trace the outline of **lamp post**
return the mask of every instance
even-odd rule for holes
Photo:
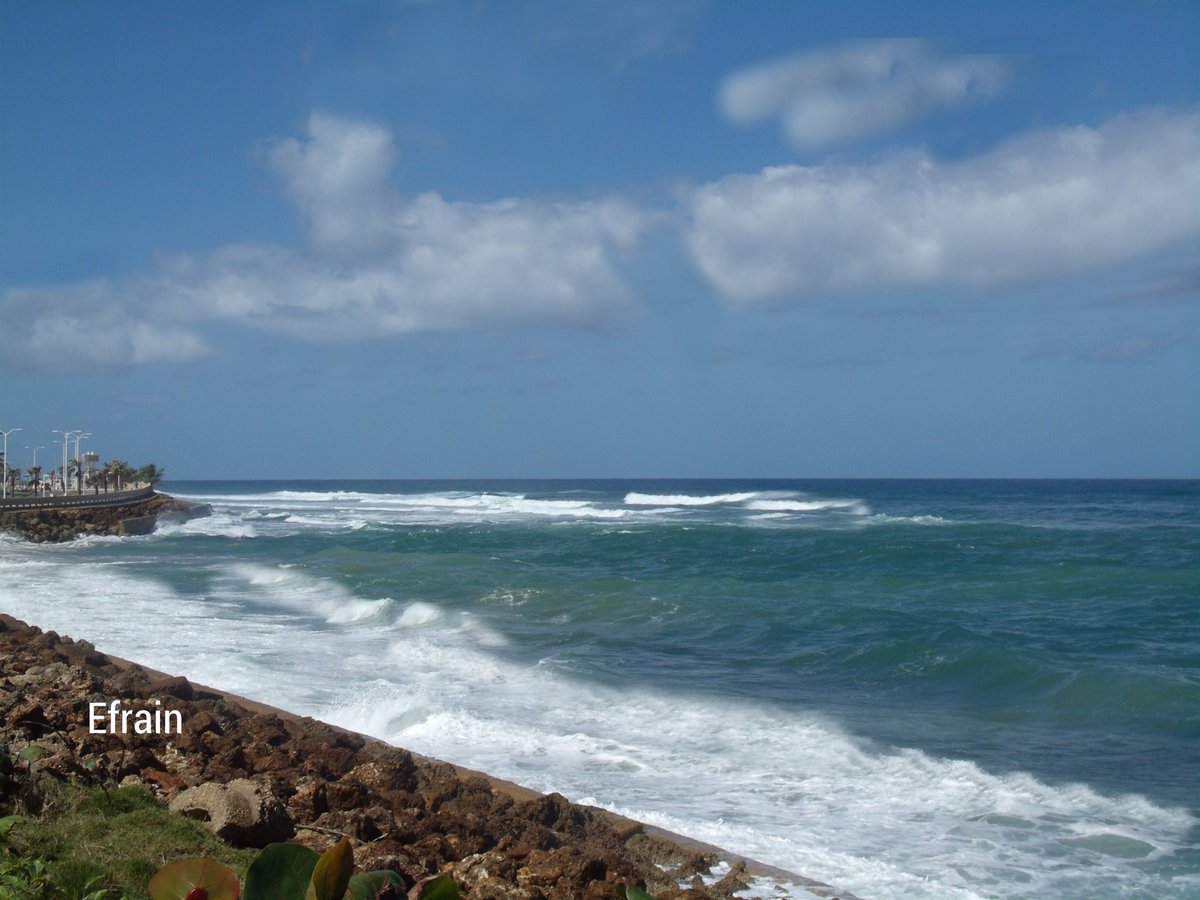
[[[20,428],[14,428],[7,431],[0,432],[3,436],[3,481],[2,498],[7,500],[8,472],[8,467],[7,442],[9,434],[23,430]]]
[[[65,497],[67,493],[67,463],[69,442],[74,435],[82,432],[70,431],[64,431],[56,429],[52,431],[63,435],[63,452],[62,473],[63,493]]]
[[[82,495],[83,489],[83,478],[82,457],[80,453],[80,444],[83,439],[92,436],[91,433],[84,433],[80,432],[75,435],[75,452],[74,456],[77,466],[77,493]]]

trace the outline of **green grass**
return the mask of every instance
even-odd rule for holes
[[[144,788],[128,787],[106,791],[71,784],[51,783],[44,785],[43,803],[38,815],[28,815],[9,832],[7,852],[0,850],[0,900],[78,900],[87,896],[91,900],[148,900],[148,881],[164,863],[186,857],[208,856],[223,862],[242,877],[257,851],[235,850],[214,837],[203,824],[171,813]],[[17,888],[5,887],[6,877],[16,878]],[[34,871],[39,860],[44,867],[41,875]]]

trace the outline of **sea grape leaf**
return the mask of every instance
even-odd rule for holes
[[[253,861],[247,871],[244,889],[243,900],[295,900],[305,895],[319,857],[316,852],[299,844],[275,843],[266,846]]]
[[[16,755],[19,760],[30,762],[37,760],[47,753],[46,749],[37,745],[29,745]]]
[[[619,889],[626,900],[654,900],[653,896],[633,885],[625,885]]]
[[[380,891],[389,884],[394,887],[396,897],[402,897],[406,895],[404,881],[394,872],[381,870],[353,875],[349,882],[349,892],[352,900],[376,900]]]
[[[460,900],[460,895],[456,882],[448,875],[443,874],[420,880],[408,893],[409,900]]]
[[[341,900],[346,891],[353,867],[353,856],[351,846],[348,839],[343,837],[338,843],[321,855],[314,868],[306,894],[306,900]]]
[[[151,879],[148,887],[152,900],[185,900],[193,890],[198,888],[207,893],[207,900],[239,900],[240,885],[236,874],[229,868],[210,858],[191,858],[174,861],[163,866]]]

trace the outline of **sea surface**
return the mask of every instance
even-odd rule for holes
[[[213,505],[214,516],[132,538],[91,538],[49,547],[0,537],[0,610],[169,672],[387,739],[399,745],[682,832],[867,898],[1200,898],[1200,481],[860,481],[420,481],[172,482],[166,491]]]

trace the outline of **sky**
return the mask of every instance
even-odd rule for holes
[[[164,469],[171,479],[371,477],[1200,477],[1200,11],[1190,2],[653,2],[514,0],[507,2],[0,2],[0,421],[14,466],[61,457],[58,430],[89,432],[82,449]]]

